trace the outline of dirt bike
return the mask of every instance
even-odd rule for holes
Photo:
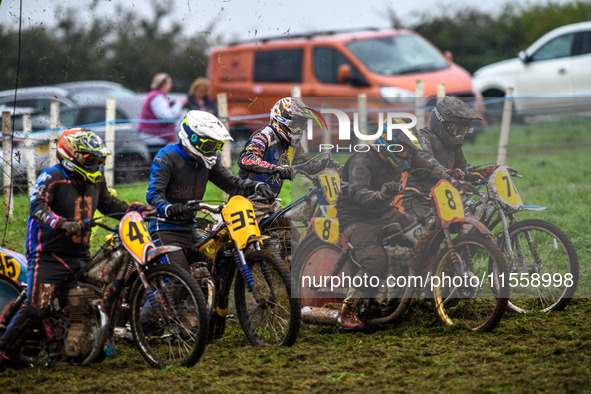
[[[123,294],[129,292],[129,320],[133,336],[141,354],[152,367],[160,368],[171,365],[192,366],[199,360],[206,346],[208,324],[205,300],[199,287],[191,276],[184,270],[159,263],[160,256],[178,249],[167,246],[155,246],[144,224],[142,216],[136,212],[130,212],[124,215],[116,228],[110,227],[97,219],[83,221],[86,227],[100,226],[110,232],[106,237],[106,241],[86,265],[73,275],[66,285],[57,291],[48,316],[26,326],[11,354],[11,361],[15,367],[30,365],[85,365],[101,361],[107,356],[114,357],[113,331]],[[26,299],[26,289],[3,310],[1,325],[4,330]],[[156,335],[145,335],[141,314],[147,303],[153,309],[155,317],[154,323],[161,331]]]
[[[233,283],[235,310],[242,329],[248,340],[254,345],[272,345],[289,346],[293,345],[298,335],[300,323],[300,313],[299,300],[291,298],[291,284],[288,270],[284,263],[275,255],[262,247],[262,241],[270,237],[260,233],[252,204],[246,197],[234,196],[226,203],[218,204],[209,204],[202,201],[190,201],[185,204],[188,211],[196,213],[200,211],[207,216],[198,218],[198,224],[201,234],[193,246],[193,254],[190,258],[190,271],[207,296],[208,311],[210,316],[210,336],[216,340],[223,336],[229,311],[230,292]],[[167,221],[166,217],[158,220]]]
[[[388,256],[387,279],[371,284],[377,291],[375,298],[365,298],[357,308],[359,317],[368,325],[380,325],[394,322],[404,314],[414,296],[426,299],[440,321],[447,325],[455,324],[479,331],[490,331],[498,325],[505,311],[510,288],[506,284],[508,273],[503,253],[489,237],[490,232],[483,224],[465,216],[459,192],[448,181],[440,180],[426,196],[414,188],[416,194],[431,199],[434,209],[402,230],[397,222],[384,227],[381,232],[380,240]],[[340,307],[349,287],[347,278],[352,278],[361,265],[356,261],[355,250],[338,231],[338,220],[331,218],[314,218],[312,227],[317,231],[300,242],[294,256],[294,287],[302,301],[302,321],[317,324],[335,324],[339,314]],[[473,225],[477,232],[469,234],[460,234],[464,225]]]
[[[513,182],[512,177],[521,177],[516,171],[506,166],[489,163],[484,165],[467,168],[467,177],[484,193],[471,196],[465,202],[466,215],[482,222],[492,231],[496,232],[495,240],[506,253],[512,288],[509,306],[513,311],[522,312],[563,310],[574,295],[579,281],[579,260],[573,244],[565,232],[552,223],[538,219],[517,220],[516,214],[525,211],[543,211],[545,207],[524,204]]]
[[[295,165],[294,170],[296,175],[301,175],[311,181],[313,185],[307,193],[290,204],[275,212],[264,215],[259,220],[259,226],[263,234],[271,236],[265,244],[270,250],[280,256],[290,268],[292,254],[301,236],[306,234],[312,217],[317,216],[334,216],[334,206],[340,190],[340,178],[337,171],[327,168],[312,176]],[[258,203],[265,204],[265,199],[251,199],[256,208]]]

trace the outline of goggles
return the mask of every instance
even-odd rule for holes
[[[224,144],[224,140],[218,140],[202,137],[193,132],[187,124],[183,122],[182,126],[189,137],[190,142],[193,147],[202,153],[207,154],[213,154],[223,149]]]
[[[90,153],[80,152],[75,152],[75,158],[78,162],[82,166],[86,168],[92,168],[101,166],[105,164],[106,160],[106,156],[98,156],[94,154]]]
[[[306,130],[307,126],[307,118],[302,117],[301,119],[287,119],[283,117],[278,114],[274,114],[273,117],[276,121],[286,126],[289,130],[291,134],[297,135],[301,135]]]
[[[453,123],[449,123],[446,127],[447,130],[451,135],[456,136],[465,136],[465,134],[470,133],[473,131],[473,127],[469,125],[461,125]]]

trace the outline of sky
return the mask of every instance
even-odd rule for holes
[[[185,28],[185,34],[203,34],[213,21],[215,27],[210,33],[225,40],[247,39],[281,35],[304,33],[312,31],[371,27],[384,28],[390,27],[389,10],[394,10],[399,20],[411,22],[419,20],[419,15],[426,13],[437,15],[445,12],[450,13],[465,7],[473,7],[484,12],[497,13],[504,4],[518,0],[325,0],[277,0],[273,1],[261,0],[157,0],[171,7],[170,19],[182,23]],[[73,9],[82,21],[91,19],[96,16],[113,17],[118,2],[148,18],[151,14],[150,0],[22,0],[22,28],[34,26],[53,26],[63,16],[67,9]],[[0,0],[0,24],[11,29],[17,29],[21,0]],[[520,4],[546,4],[549,0],[520,0]],[[567,3],[573,0],[551,0],[555,3]]]

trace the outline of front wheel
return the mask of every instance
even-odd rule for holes
[[[432,292],[435,312],[440,321],[447,325],[461,325],[476,331],[491,331],[498,325],[506,309],[509,295],[509,286],[507,285],[508,271],[503,252],[495,244],[491,239],[479,234],[465,234],[457,237],[453,240],[453,250],[443,249],[436,258],[429,285]]]
[[[547,221],[535,219],[527,219],[513,224],[509,229],[509,234],[514,261],[510,261],[510,270],[513,282],[512,292],[509,307],[513,310],[521,313],[538,311],[543,312],[554,310],[563,310],[570,301],[577,288],[579,277],[579,261],[575,248],[568,236],[557,226]],[[502,247],[506,249],[504,243]]]
[[[205,300],[201,290],[198,285],[188,272],[178,267],[164,264],[160,264],[150,268],[145,274],[149,285],[147,290],[140,278],[135,282],[131,295],[130,305],[131,311],[131,329],[136,343],[141,354],[150,365],[156,368],[161,368],[172,365],[190,367],[196,364],[202,355],[208,340],[208,314]]]
[[[234,292],[237,317],[246,336],[251,343],[257,345],[267,345],[290,346],[294,344],[299,331],[301,314],[299,299],[292,298],[290,277],[287,269],[283,263],[272,254],[265,250],[247,252],[245,259],[252,275],[252,286],[248,286],[245,282],[240,271],[236,272]]]

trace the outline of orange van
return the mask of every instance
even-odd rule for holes
[[[402,103],[414,102],[416,80],[424,81],[424,97],[436,97],[438,84],[443,83],[447,95],[462,97],[475,97],[470,74],[452,62],[450,53],[444,54],[422,36],[407,30],[375,30],[328,32],[286,36],[235,43],[214,49],[209,57],[208,74],[214,94],[227,93],[229,117],[234,119],[231,125],[235,132],[239,126],[253,129],[267,123],[269,111],[279,98],[291,95],[291,87],[299,84],[302,98],[320,97],[327,98],[351,98],[350,103],[361,93],[365,93],[367,97],[386,106]],[[258,121],[251,119],[258,114]]]

